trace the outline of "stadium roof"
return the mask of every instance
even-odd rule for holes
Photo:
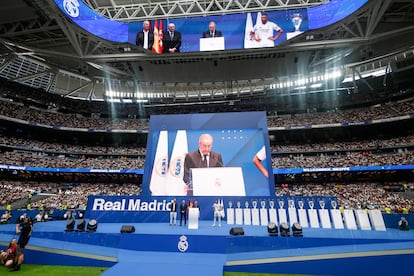
[[[28,84],[62,96],[93,100],[103,100],[109,85],[124,93],[124,97],[133,98],[155,96],[198,97],[202,95],[221,96],[261,90],[292,75],[300,75],[306,72],[323,72],[337,67],[358,66],[364,58],[364,65],[372,59],[379,60],[385,56],[412,51],[414,43],[414,2],[409,0],[372,0],[351,16],[337,23],[321,29],[309,31],[275,48],[183,53],[172,55],[159,55],[147,53],[133,44],[108,42],[81,29],[59,11],[53,0],[5,0],[0,11],[0,75],[9,79]],[[267,1],[249,0],[223,1],[187,1],[97,0],[84,0],[86,4],[101,15],[114,20],[126,22],[158,18],[178,18],[246,12],[310,7],[328,2],[324,0]]]

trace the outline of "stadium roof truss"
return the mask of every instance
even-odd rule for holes
[[[114,43],[100,39],[80,29],[58,11],[52,0],[44,1],[8,0],[9,7],[0,12],[0,75],[9,79],[42,88],[51,93],[58,93],[65,97],[73,97],[91,100],[97,99],[101,100],[107,97],[108,87],[117,82],[118,97],[147,98],[153,97],[160,98],[165,97],[190,101],[199,101],[206,98],[225,98],[230,96],[239,97],[261,92],[281,78],[285,78],[287,73],[274,68],[273,64],[281,60],[296,61],[307,71],[322,71],[340,66],[342,69],[360,58],[361,52],[385,41],[394,41],[404,36],[404,43],[392,45],[393,49],[378,48],[375,61],[391,52],[404,53],[414,45],[413,39],[409,39],[414,31],[414,2],[407,0],[379,0],[371,1],[358,12],[336,24],[320,30],[309,31],[282,46],[268,49],[247,49],[222,52],[188,53],[167,56],[147,54],[130,44]],[[158,18],[173,18],[246,12],[309,7],[322,4],[327,0],[276,0],[272,1],[248,0],[205,1],[183,0],[179,1],[85,0],[86,4],[102,15],[118,21],[133,21]],[[237,68],[233,75],[221,74],[222,79],[213,80],[200,64],[224,64],[235,64]],[[241,61],[258,66],[265,61],[270,60],[268,74],[256,73],[245,66],[237,66]],[[185,77],[174,80],[174,66],[187,71]],[[20,14],[17,20],[9,14]],[[194,65],[198,68],[198,72],[193,72]],[[366,63],[373,57],[367,57]],[[157,73],[163,70],[163,76]]]
[[[327,0],[265,0],[267,1],[259,0],[206,0],[202,1],[192,0],[175,0],[147,1],[137,0],[133,1],[127,0],[86,0],[85,3],[102,15],[115,20],[124,21],[132,21],[143,20],[149,18],[173,18],[195,16],[201,16],[236,13],[242,13],[250,11],[257,11],[282,9],[303,8],[321,4],[327,2]]]

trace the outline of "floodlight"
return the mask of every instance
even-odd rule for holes
[[[270,222],[267,227],[267,230],[270,236],[278,236],[278,228],[276,224],[277,223],[271,222]]]
[[[279,227],[280,235],[284,237],[289,236],[290,236],[290,231],[289,227],[287,223],[283,222],[284,223],[281,223]]]

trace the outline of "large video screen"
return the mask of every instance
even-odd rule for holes
[[[264,112],[247,112],[239,113],[192,114],[186,115],[159,115],[151,116],[143,183],[143,194],[155,196],[269,196],[274,193],[274,180],[272,172],[266,117]]]
[[[296,9],[294,10],[274,11],[264,13],[260,12],[241,14],[236,14],[213,16],[174,19],[168,20],[155,20],[151,21],[151,26],[159,25],[160,21],[162,21],[163,30],[163,36],[168,38],[169,34],[167,28],[168,24],[173,23],[175,26],[175,31],[181,32],[181,41],[180,52],[193,52],[215,50],[224,50],[248,48],[252,48],[273,47],[283,42],[300,34],[308,29],[307,9]],[[137,33],[143,30],[143,22],[135,22],[129,24],[129,31],[128,40],[131,44],[135,44]],[[210,37],[209,26],[212,21],[215,25],[214,32],[210,34],[215,38]],[[264,25],[262,20],[267,20]],[[270,37],[277,38],[273,41]],[[280,37],[278,34],[280,29]]]
[[[161,19],[153,20],[149,18],[150,32],[162,34],[164,41],[163,47],[165,52],[169,33],[167,27],[172,22],[175,26],[175,31],[181,33],[179,49],[180,52],[191,52],[221,50],[270,47],[276,46],[308,30],[321,28],[339,21],[353,13],[365,4],[368,0],[332,0],[314,7],[299,9],[291,9],[272,11],[237,14],[230,14],[211,16],[204,16],[170,19]],[[138,33],[143,30],[143,21],[133,22],[122,22],[109,19],[97,13],[80,0],[54,0],[57,6],[75,23],[87,31],[104,39],[116,42],[127,42],[136,45]],[[150,43],[148,47],[148,37],[144,46],[149,52],[153,52],[153,41],[160,41],[160,36],[155,36],[150,38]],[[210,22],[215,22],[215,31],[208,35]],[[156,53],[162,53],[158,45]]]

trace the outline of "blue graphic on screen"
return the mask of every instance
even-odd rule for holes
[[[337,22],[352,14],[369,1],[365,0],[355,0],[351,1],[337,0],[331,0],[329,3],[310,8],[308,8],[309,29],[316,29],[328,26]]]
[[[209,22],[214,21],[216,24],[216,28],[222,32],[224,40],[224,48],[214,48],[206,50],[222,50],[269,47],[253,41],[250,32],[257,23],[261,21],[261,12],[252,12],[254,13],[234,14],[187,18],[167,19],[163,19],[163,29],[165,34],[168,23],[174,23],[176,26],[176,31],[182,32],[182,41],[181,52],[196,52],[200,51],[201,38],[203,32],[208,30]],[[309,30],[321,28],[335,23],[356,11],[365,4],[368,0],[333,0],[321,5],[305,9],[292,9],[281,11],[267,11],[268,17],[268,21],[273,22],[279,26],[283,31],[282,35],[270,46],[276,46]],[[142,31],[142,22],[119,22],[104,17],[91,9],[79,0],[54,0],[58,7],[74,22],[89,32],[99,37],[116,42],[128,42],[135,45],[137,32]],[[155,24],[155,20],[150,20],[152,28]],[[276,30],[273,35],[276,36]]]
[[[74,22],[87,31],[95,35],[104,39],[116,42],[127,42],[128,38],[128,23],[111,20],[97,13],[91,9],[85,4],[80,0],[55,0],[56,5]]]
[[[202,134],[208,134],[212,136],[212,151],[221,154],[220,171],[226,174],[233,169],[240,171],[241,180],[239,183],[236,175],[230,179],[224,174],[223,179],[217,176],[224,186],[228,183],[235,186],[226,186],[233,189],[217,194],[207,194],[230,196],[240,195],[251,196],[267,196],[274,193],[274,182],[271,165],[271,158],[265,158],[270,155],[266,117],[265,112],[247,112],[242,113],[195,114],[187,115],[161,115],[151,116],[143,183],[143,193],[162,196],[168,195],[179,196],[193,195],[187,191],[184,171],[186,154],[198,150],[199,146],[199,139]],[[256,166],[253,162],[254,157],[264,146],[266,150],[262,163],[271,178],[267,178]],[[241,187],[243,194],[238,190],[239,184],[245,186]],[[208,195],[203,193],[194,194],[195,195]],[[212,171],[218,173],[210,168],[207,173]]]

